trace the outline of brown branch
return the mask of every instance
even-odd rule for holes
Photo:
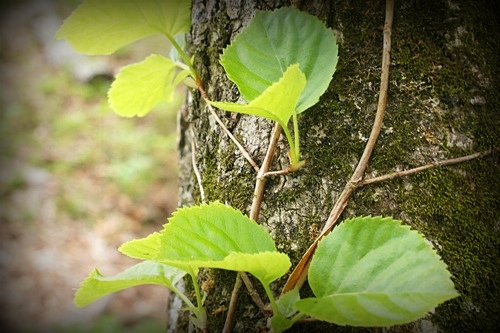
[[[500,148],[494,148],[485,151],[464,156],[458,158],[448,159],[443,161],[439,161],[429,164],[411,169],[397,172],[368,179],[364,179],[358,183],[358,187],[381,182],[393,179],[410,175],[426,170],[433,168],[444,166],[452,165],[472,160],[478,158],[486,156],[500,149]]]
[[[224,327],[222,332],[231,332],[232,326],[233,321],[234,323],[235,309],[235,304],[237,304],[237,299],[238,299],[242,281],[238,273],[237,276],[231,295],[230,304],[228,310]]]
[[[251,209],[249,217],[257,222],[259,217],[260,210],[266,182],[266,174],[269,170],[276,148],[282,129],[280,125],[276,123],[271,133],[271,138],[266,155],[257,175],[256,183],[254,191]]]
[[[252,299],[256,304],[265,316],[268,312],[266,309],[264,302],[262,300],[256,290],[253,286],[253,284],[246,273],[244,272],[239,272],[239,276],[246,286],[249,292]]]
[[[361,181],[382,126],[386,106],[389,77],[391,38],[392,25],[394,8],[394,0],[386,0],[386,17],[384,27],[383,52],[382,59],[382,67],[380,91],[376,115],[369,139],[366,145],[363,153],[354,172],[334,206],[320,234],[304,255],[299,263],[290,276],[284,288],[282,293],[289,291],[296,287],[300,288],[307,277],[307,273],[313,254],[320,239],[330,231],[337,221],[347,204],[348,199],[355,189],[359,186],[359,182]]]

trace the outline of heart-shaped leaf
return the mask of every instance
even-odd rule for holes
[[[251,102],[281,78],[290,65],[298,63],[307,80],[307,84],[299,99],[296,109],[299,113],[314,105],[327,88],[332,78],[338,59],[338,48],[334,34],[316,17],[293,8],[286,7],[273,11],[258,11],[251,21],[224,51],[221,57],[221,64],[225,69],[229,78],[236,84],[242,96],[247,102]]]
[[[387,326],[411,322],[423,316],[442,302],[458,296],[445,265],[421,235],[391,218],[371,217],[361,217],[345,221],[319,242],[309,270],[309,283],[316,297],[301,300],[296,303],[296,307],[301,311],[311,316],[340,325],[363,326]]]
[[[112,84],[108,94],[108,100],[111,107],[118,114],[126,117],[143,116],[150,112],[152,108],[162,101],[170,101],[173,97],[175,84],[180,82],[180,80],[174,80],[176,76],[176,66],[173,61],[160,55],[153,55],[149,56],[142,62],[123,67]]]
[[[289,121],[295,111],[296,105],[300,95],[306,85],[306,80],[305,76],[301,71],[297,63],[288,67],[284,74],[278,81],[271,85],[259,96],[246,105],[242,104],[226,102],[209,102],[213,105],[218,108],[229,111],[260,116],[277,122],[285,129]]]
[[[182,208],[176,211],[160,233],[155,233],[146,238],[128,242],[122,245],[119,250],[126,255],[136,258],[152,260],[180,268],[189,272],[194,271],[201,267],[216,268],[239,271],[246,271],[251,273],[264,283],[268,284],[286,273],[291,265],[290,261],[287,255],[277,252],[274,242],[267,231],[263,227],[231,207],[215,202],[214,203]]]
[[[145,37],[158,33],[167,35],[172,37],[177,34],[189,32],[191,22],[191,0],[147,0],[135,1],[113,0],[86,0],[66,19],[56,35],[57,39],[66,39],[71,46],[78,52],[89,54],[110,54],[125,45]]]
[[[105,277],[96,269],[83,281],[75,296],[74,303],[79,307],[83,307],[97,300],[102,297],[120,290],[138,285],[151,284],[163,285],[171,289],[186,273],[180,269],[151,261],[144,261],[112,277]]]

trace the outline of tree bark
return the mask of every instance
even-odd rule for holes
[[[338,38],[340,59],[330,87],[316,106],[301,115],[299,119],[302,152],[307,163],[301,170],[287,175],[270,178],[267,183],[259,221],[271,232],[279,250],[287,253],[295,266],[323,226],[336,200],[356,166],[370,132],[376,109],[381,69],[382,35],[385,1],[335,1],[329,2],[301,1],[193,1],[193,25],[188,40],[190,53],[195,56],[195,65],[210,99],[221,101],[236,101],[240,97],[235,85],[228,80],[219,62],[221,52],[249,21],[257,9],[270,9],[291,5],[317,16],[333,29]],[[416,0],[396,2],[393,26],[389,94],[384,124],[365,176],[369,178],[500,146],[499,91],[500,64],[497,50],[500,42],[497,3],[488,1],[465,2]],[[497,152],[486,157],[456,165],[424,171],[411,176],[365,186],[355,191],[341,219],[363,215],[393,216],[423,233],[448,265],[460,297],[443,304],[421,321],[388,329],[352,328],[317,322],[295,324],[289,332],[369,332],[441,332],[492,331],[499,326],[500,220],[500,164]],[[256,173],[210,115],[198,91],[193,91],[192,98],[180,116],[180,133],[179,146],[181,170],[180,206],[201,203],[201,193],[193,165],[198,169],[206,202],[220,200],[248,214],[251,205]],[[206,304],[210,332],[222,331],[236,273],[214,270],[203,270],[198,278],[208,293]],[[273,124],[265,120],[217,111],[222,120],[260,166],[267,149]],[[237,308],[234,332],[265,332],[266,320],[243,287]],[[280,170],[288,166],[286,139],[281,138],[271,169]],[[187,315],[182,311],[178,320],[172,321],[173,331],[188,332]],[[272,285],[277,296],[286,281],[285,277]],[[306,284],[301,292],[306,297],[309,292]],[[267,301],[261,288],[255,283],[258,292]]]

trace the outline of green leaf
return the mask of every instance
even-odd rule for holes
[[[138,259],[149,260],[154,260],[159,251],[161,240],[161,233],[155,232],[145,238],[132,240],[125,243],[120,246],[119,251],[128,256],[132,258]]]
[[[299,63],[301,70],[307,78],[307,84],[301,95],[297,105],[297,112],[301,112],[317,103],[331,81],[338,59],[338,48],[334,34],[316,17],[293,8],[286,7],[271,11],[258,11],[253,19],[224,51],[221,57],[221,64],[225,69],[229,78],[236,84],[243,98],[248,102],[256,98],[281,77],[290,65]]]
[[[131,287],[144,284],[152,284],[163,285],[171,289],[186,273],[180,269],[151,261],[145,261],[129,268],[113,277],[103,277],[96,268],[83,282],[80,287],[76,292],[74,302],[76,306],[83,307],[97,300],[102,297],[120,290]]]
[[[293,321],[287,318],[284,315],[280,314],[276,314],[278,315],[273,315],[270,319],[270,323],[272,328],[272,332],[275,333],[280,333],[285,331],[290,328],[293,324]]]
[[[189,272],[194,271],[201,267],[216,268],[239,271],[246,271],[251,273],[264,283],[269,283],[286,273],[291,265],[289,258],[284,254],[277,252],[275,245],[269,234],[264,228],[235,209],[217,202],[183,208],[175,212],[169,222],[160,233],[156,233],[146,238],[125,243],[119,249],[122,253],[136,258],[152,260],[180,268]]]
[[[176,76],[176,66],[173,61],[160,55],[152,55],[149,56],[142,62],[123,67],[112,84],[108,94],[108,100],[112,109],[121,116],[129,117],[136,116],[144,116],[154,107],[159,103],[163,101],[167,101],[172,100],[175,86],[173,82]]]
[[[320,241],[309,270],[309,284],[317,298],[310,298],[298,301],[296,305],[297,309],[311,316],[340,325],[363,326],[387,326],[411,322],[422,317],[442,302],[458,296],[445,265],[426,241],[421,234],[391,218],[373,217],[360,217],[345,221]]]
[[[291,316],[297,312],[297,310],[295,306],[295,303],[300,300],[300,297],[299,292],[297,288],[295,288],[281,296],[277,302],[279,313],[282,314],[287,317]]]
[[[145,37],[158,33],[172,36],[189,31],[191,22],[191,0],[148,0],[134,1],[112,0],[87,0],[79,6],[63,24],[56,34],[56,39],[66,39],[71,46],[78,52],[89,54],[110,54],[125,45]]]
[[[281,78],[275,83],[271,85],[259,96],[246,105],[242,104],[225,102],[209,102],[216,107],[229,111],[260,116],[277,122],[285,129],[289,121],[295,110],[298,99],[306,84],[306,80],[305,76],[300,69],[298,64],[290,65]]]

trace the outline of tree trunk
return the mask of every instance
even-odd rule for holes
[[[368,178],[500,146],[499,44],[498,5],[493,1],[396,1],[393,26],[389,94],[384,125],[366,173]],[[334,203],[356,166],[370,132],[375,113],[380,83],[382,47],[385,1],[342,1],[322,2],[293,0],[292,5],[317,16],[335,31],[339,44],[339,62],[331,85],[318,104],[299,117],[302,152],[307,164],[298,172],[268,179],[259,220],[271,233],[280,251],[287,252],[295,266],[326,221]],[[295,324],[290,332],[337,332],[487,332],[499,327],[500,225],[500,167],[498,152],[463,164],[429,170],[407,177],[362,187],[354,192],[341,219],[363,215],[384,215],[399,219],[423,233],[448,265],[460,297],[438,307],[434,313],[415,323],[387,329],[344,328],[319,322]],[[210,115],[198,92],[194,92],[187,110],[181,114],[180,152],[181,174],[180,206],[201,203],[200,188],[193,167],[192,142],[195,146],[194,161],[202,180],[206,202],[218,200],[248,213],[251,205],[256,173]],[[221,52],[249,21],[257,9],[271,9],[291,4],[284,1],[193,1],[193,26],[188,40],[195,64],[211,100],[236,101],[239,95],[235,85],[228,80],[219,62]],[[268,145],[272,124],[265,120],[218,111],[221,119],[257,162],[261,164]],[[209,292],[206,302],[210,332],[221,332],[225,320],[224,308],[228,306],[235,279],[235,272],[207,270],[201,272],[199,278]],[[233,332],[255,332],[264,330],[266,321],[243,287],[238,304]],[[288,165],[286,141],[282,137],[271,169],[280,170]],[[182,313],[174,325],[177,332],[187,332],[187,316]],[[287,277],[272,285],[278,295]],[[266,302],[265,293],[254,283]],[[300,293],[307,295],[307,284]]]

